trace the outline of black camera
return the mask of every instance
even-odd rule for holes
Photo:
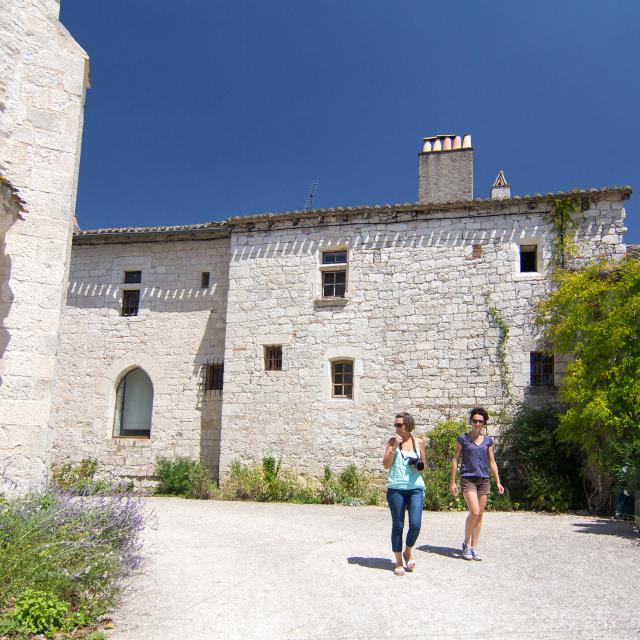
[[[411,466],[415,467],[416,471],[420,471],[424,470],[425,466],[421,459],[418,457],[416,458],[410,458],[408,461],[408,465]]]

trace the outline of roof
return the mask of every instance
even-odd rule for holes
[[[626,256],[633,258],[640,259],[640,244],[629,244],[626,248]]]
[[[441,203],[408,203],[315,209],[307,211],[299,210],[280,212],[270,212],[230,217],[225,220],[188,225],[152,227],[109,228],[88,230],[77,230],[74,234],[74,243],[79,244],[99,242],[127,242],[182,239],[204,239],[227,236],[234,228],[251,226],[257,223],[290,220],[297,222],[314,218],[322,220],[329,217],[341,217],[345,222],[350,217],[362,214],[366,216],[373,214],[388,215],[393,218],[402,213],[416,214],[464,209],[468,211],[499,208],[503,209],[525,203],[536,206],[560,198],[575,197],[592,199],[609,195],[614,195],[627,200],[633,191],[630,186],[615,186],[606,188],[568,191],[533,195],[514,196],[500,200],[489,198],[479,198]]]

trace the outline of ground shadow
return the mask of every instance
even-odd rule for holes
[[[640,542],[640,531],[632,520],[610,520],[599,519],[572,523],[575,532],[600,535],[608,535],[635,540]]]
[[[430,545],[422,545],[416,548],[424,552],[443,556],[453,558],[461,558],[461,550],[457,548],[445,547],[441,547]]]
[[[356,564],[367,568],[387,570],[388,571],[393,571],[395,567],[394,562],[387,558],[365,557],[349,557],[347,560],[349,564]]]

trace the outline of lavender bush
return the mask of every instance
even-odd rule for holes
[[[49,594],[69,605],[63,627],[90,624],[116,606],[127,579],[139,569],[141,561],[141,546],[140,535],[144,526],[144,513],[140,499],[129,494],[122,493],[106,497],[80,497],[51,488],[10,498],[0,498],[0,611],[9,619],[15,605],[25,593],[34,590]]]

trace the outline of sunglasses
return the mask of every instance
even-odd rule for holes
[[[404,423],[394,423],[394,427],[396,428],[400,428],[405,426]]]
[[[483,424],[486,422],[482,419],[480,420],[474,419],[472,419],[471,422],[474,423]]]

